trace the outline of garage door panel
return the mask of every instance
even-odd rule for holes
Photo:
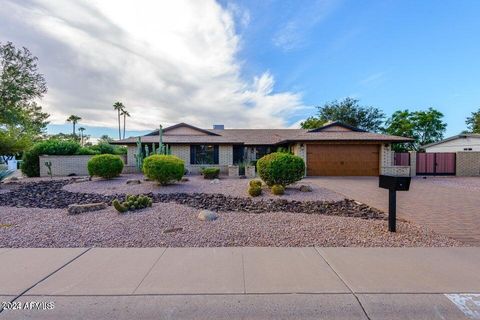
[[[343,144],[335,145],[309,144],[307,147],[307,174],[311,176],[375,176],[379,174],[379,145]]]

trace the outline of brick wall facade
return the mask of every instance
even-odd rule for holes
[[[456,176],[480,176],[480,152],[457,152],[456,157]]]

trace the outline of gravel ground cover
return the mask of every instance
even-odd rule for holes
[[[360,217],[366,219],[384,219],[384,213],[352,200],[344,199],[337,201],[302,201],[282,199],[265,199],[255,200],[251,198],[227,196],[223,194],[201,193],[146,193],[156,202],[166,203],[173,202],[199,209],[206,209],[218,211],[234,211],[260,213],[278,211],[297,213],[309,213],[329,215]],[[46,180],[30,183],[22,183],[15,185],[10,185],[11,191],[6,194],[0,194],[0,203],[5,206],[60,209],[72,204],[84,204],[98,202],[105,202],[110,204],[114,198],[124,199],[126,194],[108,195],[93,193],[72,192],[64,190],[64,186],[73,183],[72,180]],[[83,182],[74,184],[85,184]]]
[[[232,246],[360,246],[368,247],[413,246],[461,246],[459,242],[406,222],[398,222],[398,233],[388,233],[386,221],[379,219],[363,219],[348,217],[279,212],[271,212],[259,214],[240,212],[220,212],[217,221],[205,222],[197,220],[198,210],[184,205],[169,203],[159,203],[150,208],[126,214],[119,214],[111,207],[104,210],[72,216],[68,216],[65,209],[44,209],[0,207],[0,247],[142,247],[165,246],[176,247],[191,246],[195,247]]]
[[[247,193],[248,185],[250,179],[231,178],[223,176],[218,183],[212,183],[212,180],[203,179],[203,176],[198,175],[186,176],[190,180],[166,186],[159,186],[155,182],[147,181],[143,181],[144,176],[137,174],[130,174],[128,175],[123,175],[117,178],[109,180],[99,179],[96,178],[91,181],[73,184],[69,184],[64,187],[65,191],[101,194],[105,195],[124,194],[135,194],[158,193],[164,194],[175,193],[200,193],[223,194],[235,197],[249,197]],[[283,196],[278,196],[274,195],[265,187],[262,195],[255,199],[277,199],[279,198],[291,200],[304,201],[310,200],[315,201],[338,201],[344,199],[343,196],[333,191],[318,186],[313,183],[305,183],[301,181],[298,183],[287,187]],[[301,192],[298,187],[303,184],[309,185],[312,189],[312,192]],[[135,184],[127,185],[126,181],[130,179],[137,179],[141,181],[141,184]]]

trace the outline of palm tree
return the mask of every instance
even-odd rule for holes
[[[83,142],[84,136],[83,132],[86,130],[84,127],[79,127],[81,128],[78,128],[79,133],[80,132],[81,141],[81,145],[83,146]]]
[[[119,135],[119,139],[121,139],[121,125],[120,118],[121,112],[123,112],[125,108],[126,107],[122,104],[124,103],[118,102],[118,101],[113,104],[114,111],[115,110],[117,111],[118,123]]]
[[[82,118],[76,115],[70,115],[69,118],[66,119],[67,122],[72,122],[73,126],[73,135],[75,136],[76,134],[75,127],[79,120],[80,121]]]
[[[126,122],[126,117],[130,117],[130,115],[128,111],[125,110],[127,109],[123,109],[121,112],[121,114],[123,117],[123,139],[125,139]]]

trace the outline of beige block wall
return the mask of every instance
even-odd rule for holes
[[[456,176],[480,176],[480,152],[473,152],[457,152],[456,159]]]
[[[90,155],[72,155],[66,156],[50,155],[43,155],[39,157],[40,172],[40,176],[43,177],[49,176],[48,173],[48,169],[45,165],[45,162],[51,162],[52,174],[54,176],[66,176],[74,174],[78,176],[88,176],[87,164],[89,160],[94,156]],[[119,156],[125,164],[127,158],[126,156]],[[129,169],[126,165],[122,173],[128,173]]]
[[[87,163],[93,157],[90,155],[82,155],[60,156],[52,156],[44,155],[39,157],[40,172],[40,176],[43,177],[49,176],[48,173],[48,169],[45,165],[45,162],[51,162],[51,167],[53,176],[67,176],[71,174],[74,174],[78,176],[88,176]]]

